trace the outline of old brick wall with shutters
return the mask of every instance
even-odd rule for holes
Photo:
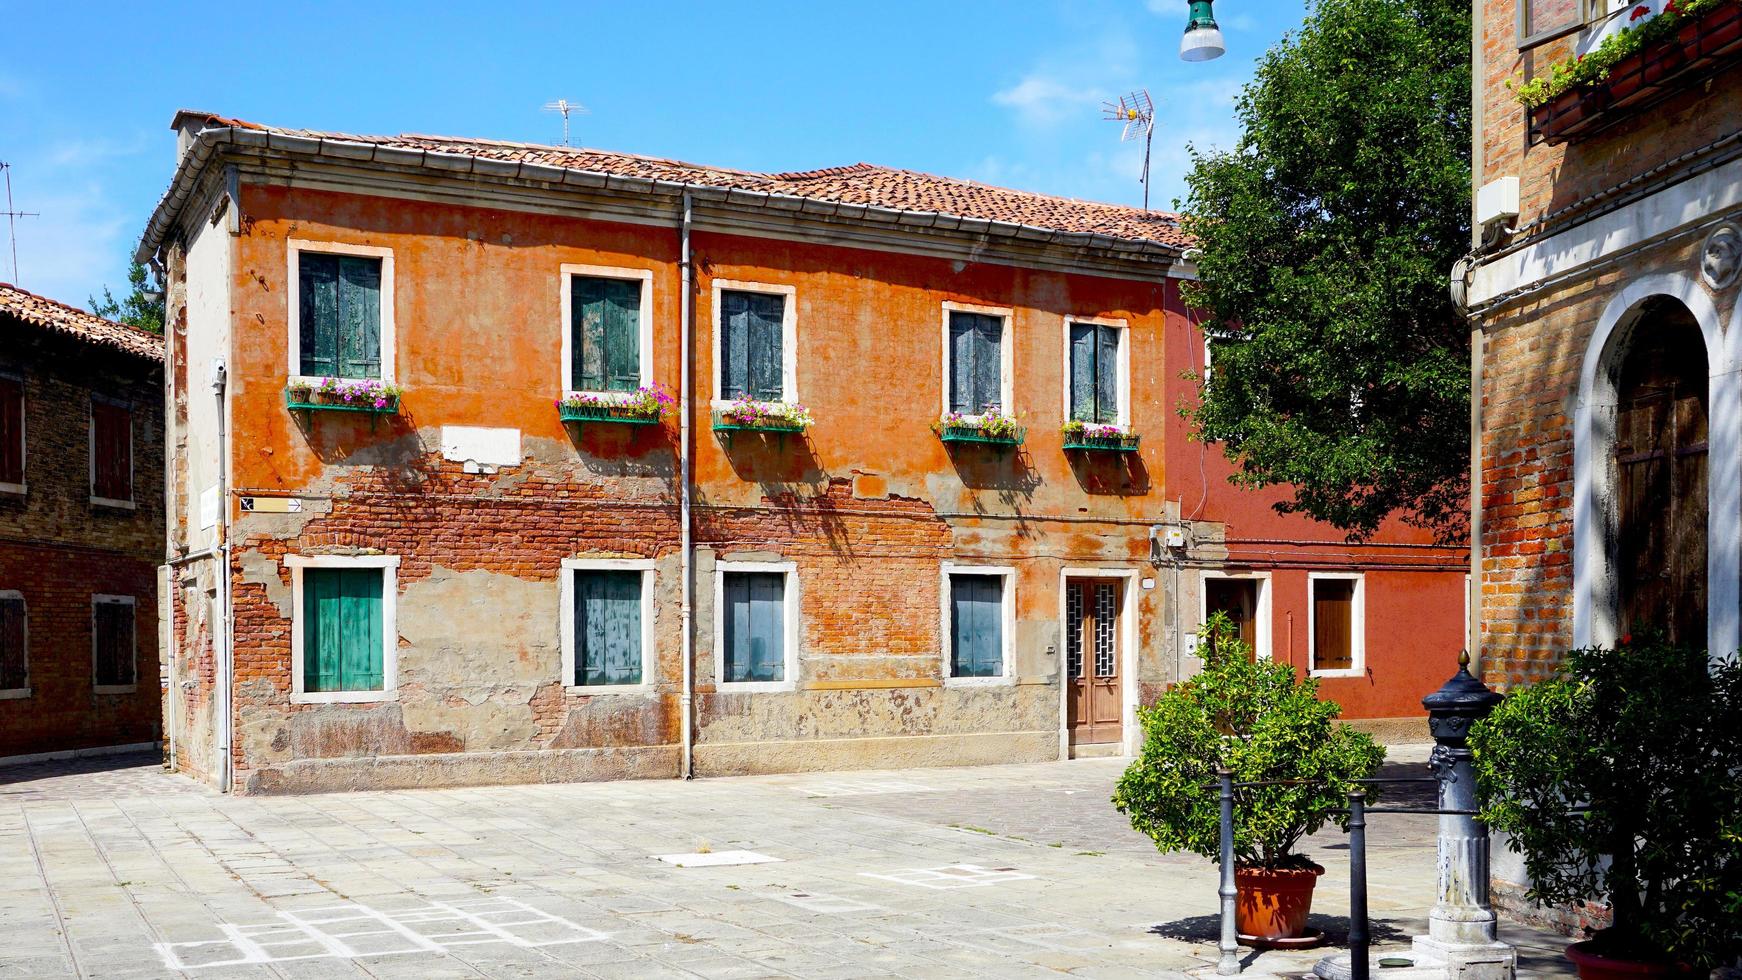
[[[160,733],[156,570],[163,550],[163,474],[161,364],[17,321],[0,312],[0,373],[24,377],[27,492],[0,492],[0,591],[21,591],[27,609],[29,697],[0,698],[0,757],[155,741]],[[134,510],[91,503],[90,404],[92,393],[128,404],[131,412]],[[136,684],[133,693],[99,694],[93,691],[91,595],[125,595],[135,598]]]

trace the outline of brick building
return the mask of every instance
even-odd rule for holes
[[[1195,584],[1221,574],[1252,584],[1245,616],[1254,639],[1297,622],[1288,650],[1350,684],[1383,686],[1402,642],[1446,674],[1461,643],[1461,622],[1370,625],[1364,611],[1397,605],[1388,568],[1364,578],[1366,555],[1265,515],[1236,538],[1305,540],[1345,577],[1318,590],[1318,642],[1302,563],[1234,553],[1220,502],[1182,521],[1171,472],[1180,373],[1201,346],[1177,288],[1191,270],[1174,216],[1031,194],[866,165],[784,174],[747,173],[589,150],[433,137],[362,137],[274,128],[182,112],[177,173],[140,246],[168,270],[173,657],[166,715],[178,767],[242,792],[1038,760],[1135,748],[1135,707],[1196,665],[1184,640],[1206,611]],[[1458,609],[1464,556],[1438,549],[1438,589],[1408,580],[1409,600]],[[657,385],[678,400],[660,424],[639,424],[625,405]],[[1368,713],[1397,715],[1396,699],[1376,698]]]
[[[48,754],[83,753],[153,745],[160,735],[159,706],[157,567],[161,561],[163,527],[162,338],[0,283],[0,760],[16,761]]]

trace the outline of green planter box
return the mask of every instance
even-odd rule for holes
[[[730,419],[722,412],[714,412],[712,419],[713,431],[721,433],[749,432],[754,433],[767,433],[779,435],[802,434],[807,428],[801,423],[771,420],[754,423],[745,423]]]
[[[559,405],[560,419],[566,423],[570,422],[581,423],[585,422],[610,423],[628,425],[658,425],[662,421],[657,415],[651,416],[640,413],[633,413],[620,406],[610,405]]]
[[[1136,452],[1140,444],[1140,436],[1134,433],[1115,436],[1094,436],[1082,435],[1065,437],[1063,448],[1067,450],[1099,452]]]
[[[284,393],[285,403],[289,410],[295,412],[352,412],[365,413],[373,416],[392,415],[399,413],[399,394],[386,396],[386,405],[378,407],[372,403],[347,403],[340,401],[327,401],[319,390],[310,390],[305,394],[295,389],[287,388]]]
[[[947,443],[984,445],[1007,448],[1021,445],[1025,437],[1025,430],[1020,429],[1011,434],[989,434],[979,428],[965,426],[943,427],[938,433],[940,441]]]

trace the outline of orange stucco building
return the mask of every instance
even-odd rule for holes
[[[1191,269],[1174,216],[1035,195],[866,165],[794,174],[754,174],[595,151],[468,140],[327,135],[181,113],[179,168],[140,250],[165,266],[169,286],[172,609],[168,717],[177,766],[239,791],[266,791],[1038,760],[1135,749],[1135,707],[1196,666],[1188,636],[1208,608],[1196,598],[1209,578],[1265,583],[1243,612],[1267,653],[1321,668],[1360,716],[1407,717],[1461,645],[1462,554],[1408,542],[1352,549],[1203,479],[1175,414],[1196,332],[1178,291]],[[1245,540],[1314,540],[1260,553]],[[1221,585],[1214,601],[1239,604],[1238,585]],[[1316,571],[1344,576],[1313,593]]]

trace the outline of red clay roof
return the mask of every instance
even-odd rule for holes
[[[1074,233],[1099,234],[1132,241],[1152,241],[1183,248],[1191,244],[1176,214],[1048,195],[864,163],[802,172],[762,173],[707,166],[633,154],[495,140],[421,135],[375,136],[280,128],[195,112],[185,112],[177,116],[205,117],[211,124],[316,139],[341,140],[551,166],[616,175],[756,191],[892,209],[942,213],[964,218],[1005,222]]]
[[[160,362],[164,359],[165,346],[163,337],[130,326],[105,319],[85,311],[33,293],[0,281],[0,320],[9,318],[77,337],[87,341]]]

